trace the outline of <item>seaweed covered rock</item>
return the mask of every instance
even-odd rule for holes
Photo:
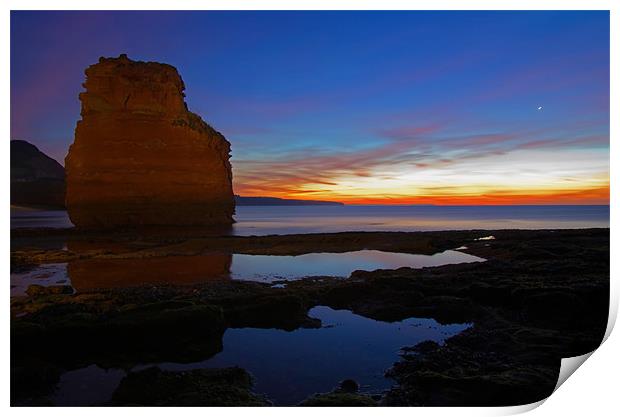
[[[382,396],[377,395],[378,399],[376,399],[369,395],[359,393],[359,385],[354,379],[345,379],[339,383],[339,386],[329,393],[323,393],[315,394],[307,398],[299,404],[299,406],[322,407],[357,407],[374,406],[379,405],[377,401]]]
[[[251,392],[252,380],[249,374],[244,370],[238,367],[218,369],[198,369],[177,372],[171,371],[164,371],[156,367],[152,367],[141,371],[130,373],[123,379],[113,395],[113,404],[118,405],[159,406],[260,406],[271,405],[268,401]]]
[[[225,323],[221,307],[203,303],[173,300],[138,304],[118,303],[111,299],[96,294],[79,296],[59,295],[41,295],[31,300],[31,304],[40,304],[42,309],[11,321],[11,346],[19,357],[66,355],[73,361],[96,362],[100,358],[117,358],[106,362],[126,363],[141,361],[166,361],[189,362],[201,360],[221,351]],[[42,344],[47,347],[43,353],[39,348]]]
[[[82,120],[77,123],[74,141],[65,160],[67,186],[66,205],[71,220],[78,228],[89,229],[146,226],[169,226],[231,224],[234,211],[230,158],[230,143],[197,115],[188,111],[184,98],[184,84],[175,67],[165,64],[130,60],[125,54],[115,58],[100,58],[99,62],[86,69],[85,91],[80,94]]]
[[[298,405],[302,406],[315,407],[360,407],[375,406],[379,404],[371,397],[367,395],[353,393],[339,392],[331,392],[333,393],[321,394],[317,394],[305,400]]]

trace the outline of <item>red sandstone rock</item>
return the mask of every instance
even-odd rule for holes
[[[184,84],[176,69],[170,65],[151,62],[135,62],[122,55],[118,58],[100,58],[99,62],[86,69],[85,91],[80,94],[82,119],[77,123],[74,141],[65,160],[67,188],[66,193],[66,204],[71,221],[79,228],[109,228],[123,226],[194,225],[231,224],[234,211],[234,202],[230,158],[230,143],[197,115],[188,111],[184,98]]]

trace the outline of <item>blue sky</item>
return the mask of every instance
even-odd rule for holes
[[[131,59],[165,62],[176,66],[185,81],[188,106],[225,135],[232,144],[235,191],[241,194],[323,198],[347,201],[458,202],[458,198],[492,202],[505,196],[534,196],[533,202],[573,201],[606,202],[609,192],[609,12],[586,11],[434,12],[11,12],[11,139],[27,139],[62,163],[79,117],[79,97],[84,68],[97,62],[98,56],[116,56],[125,52]]]

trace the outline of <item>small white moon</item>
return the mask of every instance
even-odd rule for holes
[[[538,109],[536,110],[541,111],[543,108],[544,107],[540,106],[536,108]]]

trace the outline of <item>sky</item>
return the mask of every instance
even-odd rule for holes
[[[11,138],[29,141],[63,164],[81,110],[78,98],[86,67],[96,63],[100,56],[115,57],[124,52],[133,60],[164,62],[176,66],[185,82],[187,105],[231,141],[234,192],[241,195],[340,201],[350,204],[609,204],[609,13],[605,11],[514,11],[492,12],[467,11],[353,12],[41,12],[11,11]]]

